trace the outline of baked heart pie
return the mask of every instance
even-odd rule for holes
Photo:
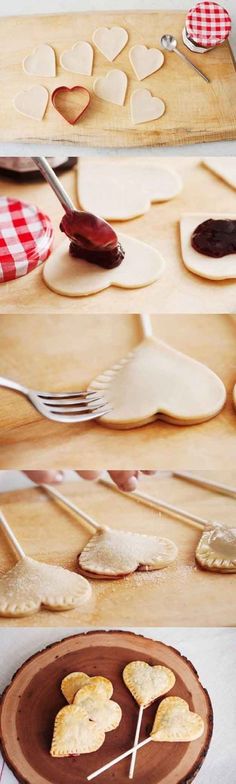
[[[89,683],[83,687],[76,693],[73,704],[77,705],[83,709],[90,720],[95,721],[98,727],[106,733],[117,728],[120,723],[122,716],[121,709],[117,702],[112,700],[107,697],[103,697],[99,688],[99,684],[95,684],[91,679]]]
[[[105,734],[94,721],[89,720],[87,713],[80,707],[76,705],[67,705],[60,710],[57,715],[55,720],[53,736],[50,754],[54,757],[65,757],[73,755],[78,756],[79,754],[90,753],[98,750],[104,742],[105,738]]]
[[[157,710],[151,734],[152,741],[169,742],[187,742],[196,740],[204,733],[204,722],[200,715],[191,711],[190,710],[187,702],[181,698],[177,697],[167,697],[162,701]]]
[[[159,665],[150,666],[146,661],[134,661],[125,666],[123,673],[123,677],[125,684],[138,704],[139,706],[146,707],[156,700],[160,696],[165,694],[173,688],[176,679],[174,673],[167,667]]]
[[[75,697],[78,692],[86,685],[91,684],[95,687],[97,692],[101,698],[106,699],[110,699],[113,693],[113,688],[112,684],[110,680],[102,676],[90,676],[83,672],[72,672],[67,675],[62,681],[61,686],[61,690],[66,699],[68,703],[73,703]]]

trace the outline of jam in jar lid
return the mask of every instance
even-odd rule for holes
[[[187,37],[190,39],[200,47],[210,48],[223,43],[228,37],[231,30],[231,20],[227,10],[225,9],[217,3],[205,0],[189,10],[186,20],[186,29]]]
[[[47,259],[50,254],[51,248],[53,241],[53,228],[49,217],[43,213],[34,205],[26,203],[17,199],[4,197],[0,197],[0,283],[14,279],[25,275]]]

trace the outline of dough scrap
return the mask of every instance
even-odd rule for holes
[[[154,421],[158,418],[177,425],[188,425],[202,422],[215,416],[223,408],[226,398],[226,391],[222,382],[216,374],[203,364],[176,350],[156,338],[152,337],[143,340],[137,347],[118,363],[102,373],[90,383],[89,390],[99,390],[110,404],[112,409],[110,413],[102,417],[99,421],[101,425],[122,429],[137,427]]]
[[[73,702],[76,694],[81,689],[86,685],[91,684],[95,687],[97,692],[101,698],[111,699],[113,692],[113,688],[112,684],[110,680],[102,676],[89,676],[85,673],[81,672],[74,672],[68,674],[62,681],[61,686],[61,690],[69,704]]]
[[[105,158],[99,159],[83,157],[79,161],[77,182],[79,203],[83,210],[87,210],[104,218],[109,221],[116,220],[129,220],[145,213],[150,209],[151,203],[164,202],[172,199],[179,194],[182,188],[182,181],[180,175],[174,170],[158,163],[154,160],[148,162],[128,160],[129,162],[119,158],[114,160]]]
[[[98,727],[106,733],[115,729],[119,726],[122,716],[122,712],[120,706],[112,700],[101,696],[99,685],[96,685],[90,681],[90,683],[82,688],[76,693],[73,704],[77,705],[83,709],[90,720],[95,721]]]
[[[140,81],[144,79],[155,72],[160,69],[164,62],[164,56],[162,52],[156,48],[149,48],[146,46],[137,44],[130,49],[129,54],[129,58],[134,71],[137,77]]]
[[[49,98],[49,94],[46,88],[41,85],[35,85],[29,89],[20,91],[13,99],[13,104],[16,111],[23,115],[32,119],[38,120],[42,120],[45,114]]]
[[[60,710],[57,715],[55,720],[53,736],[50,754],[54,757],[66,757],[72,755],[76,755],[93,752],[99,749],[105,741],[105,733],[99,728],[95,722],[89,720],[87,714],[81,707],[74,705],[67,705]]]
[[[93,86],[93,90],[96,95],[101,99],[108,102],[118,105],[123,106],[125,100],[128,82],[127,76],[124,71],[118,69],[110,71],[103,77],[97,77],[94,82]]]
[[[204,165],[221,179],[223,180],[234,189],[236,189],[236,157],[230,157],[227,156],[223,157],[208,157],[203,159]]]
[[[125,251],[125,257],[119,267],[112,269],[103,269],[97,265],[70,256],[69,251],[68,240],[64,241],[50,256],[43,268],[43,279],[47,286],[57,293],[65,296],[76,297],[89,296],[112,286],[127,289],[133,289],[150,285],[160,278],[165,268],[165,261],[156,249],[136,239],[119,233],[119,239]]]
[[[92,38],[93,42],[102,54],[111,62],[115,60],[118,55],[123,49],[125,47],[128,40],[128,35],[127,31],[123,28],[118,26],[112,26],[111,28],[103,27],[97,28],[94,32]]]
[[[50,45],[46,44],[41,44],[29,55],[24,59],[23,64],[23,70],[28,74],[32,76],[49,77],[56,77],[56,58],[54,49]]]
[[[178,697],[167,697],[162,701],[157,710],[151,734],[152,741],[169,742],[186,742],[193,741],[201,737],[204,731],[204,722],[200,715],[191,711],[186,701]]]
[[[200,253],[193,248],[191,244],[191,237],[193,232],[199,224],[210,219],[219,220],[231,219],[235,220],[235,215],[227,214],[212,214],[206,213],[204,214],[189,214],[182,217],[180,226],[181,236],[181,246],[183,262],[190,271],[202,277],[212,280],[220,280],[236,278],[236,253],[228,255],[218,258],[210,257]]]
[[[74,73],[85,75],[91,75],[93,68],[93,48],[89,42],[83,41],[79,41],[73,45],[71,49],[63,52],[60,57],[60,63],[63,68],[68,71]]]
[[[166,109],[165,104],[162,99],[159,98],[152,95],[150,91],[144,88],[139,88],[132,93],[130,101],[131,113],[131,117],[133,124],[139,124],[154,121],[160,118],[164,114]]]
[[[173,688],[176,679],[174,673],[167,667],[159,665],[150,666],[146,661],[133,661],[124,667],[123,676],[124,682],[139,706],[147,707],[160,696],[165,694]]]
[[[0,616],[7,617],[21,617],[35,613],[43,606],[53,611],[62,611],[72,609],[86,602],[91,596],[91,588],[86,579],[81,580],[77,574],[61,567],[38,562],[28,557],[21,560],[0,579]]]
[[[236,529],[226,529],[219,525],[209,529],[203,533],[196,549],[196,561],[203,569],[216,572],[225,573],[236,573]]]
[[[78,557],[78,566],[91,576],[107,578],[120,577],[134,572],[138,569],[146,571],[158,570],[166,567],[176,560],[178,552],[176,545],[168,539],[159,537],[114,530],[110,530],[106,531],[98,532],[91,537],[87,544]]]

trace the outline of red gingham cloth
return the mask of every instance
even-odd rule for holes
[[[217,45],[227,39],[231,30],[231,19],[226,9],[225,9],[217,3],[206,0],[198,4],[188,12],[186,20],[186,29],[188,37],[192,39],[197,44],[205,48]]]
[[[53,238],[53,228],[49,217],[40,212],[36,206],[18,200],[5,197],[0,197],[0,283],[14,279],[19,277],[25,275],[47,259],[50,254]]]

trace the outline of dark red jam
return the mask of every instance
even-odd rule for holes
[[[236,253],[236,220],[224,219],[209,219],[198,225],[192,234],[191,241],[192,247],[198,252],[207,256],[217,258]]]
[[[74,211],[66,213],[61,220],[60,227],[61,231],[65,233],[70,240],[70,254],[74,257],[89,261],[104,268],[111,269],[119,266],[124,258],[125,253],[118,240],[116,233],[110,225],[102,219],[98,218],[92,214]]]

